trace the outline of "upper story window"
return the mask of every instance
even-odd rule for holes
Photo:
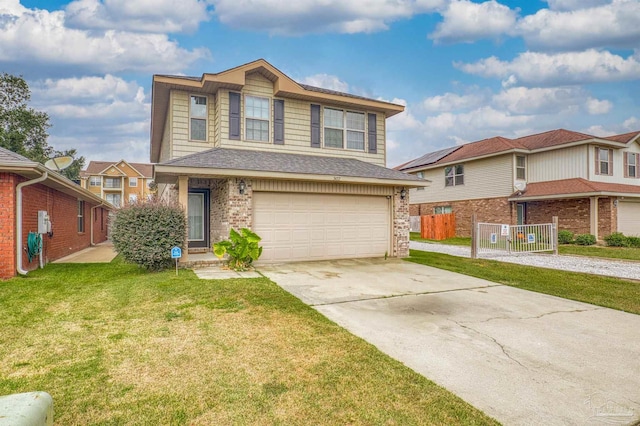
[[[346,111],[330,108],[324,108],[324,146],[332,148],[345,148],[345,139],[346,141],[346,149],[357,150],[363,151],[365,147],[365,114],[356,112]]]
[[[526,157],[524,156],[516,156],[516,179],[525,180],[526,178]]]
[[[118,193],[114,194],[107,193],[105,196],[106,201],[112,204],[112,205],[116,207],[120,207],[121,203],[121,194]]]
[[[104,188],[110,189],[114,189],[121,188],[121,178],[117,177],[118,178],[110,177],[106,177],[104,180]]]
[[[640,174],[638,169],[640,157],[640,154],[638,153],[625,152],[625,177],[632,177],[636,178],[640,177]]]
[[[449,187],[450,186],[456,186],[464,184],[464,165],[455,165],[453,166],[449,166],[445,167],[445,186]]]
[[[613,175],[612,164],[613,151],[614,150],[610,149],[595,147],[596,169],[596,174],[601,175]]]
[[[90,179],[89,185],[93,187],[97,187],[101,186],[101,177],[99,176],[91,176]]]
[[[269,136],[270,106],[269,100],[270,99],[252,96],[245,96],[245,117],[246,121],[245,132],[245,139],[249,140],[269,142]]]
[[[192,95],[190,105],[190,140],[206,141],[207,115],[207,96],[198,96]]]
[[[129,187],[137,187],[138,185],[138,178],[136,177],[129,177],[128,182],[129,180]]]

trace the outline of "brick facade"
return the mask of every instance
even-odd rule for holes
[[[85,201],[83,210],[84,232],[78,232],[78,202],[77,198],[41,184],[35,184],[23,188],[23,206],[22,235],[23,247],[26,247],[29,232],[37,232],[37,215],[39,210],[44,210],[48,212],[52,225],[52,233],[42,235],[44,259],[46,263],[63,257],[90,246],[91,242],[91,208],[96,205]],[[27,179],[9,173],[0,173],[0,198],[2,202],[0,206],[0,248],[2,255],[0,259],[0,278],[8,278],[15,275],[17,266],[15,259],[16,235],[15,202],[16,186]],[[99,207],[94,209],[93,234],[94,244],[107,240],[108,224],[108,210]],[[38,268],[38,257],[29,262],[25,249],[22,259],[22,266],[26,271]]]

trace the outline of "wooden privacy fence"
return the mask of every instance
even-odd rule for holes
[[[449,238],[455,237],[455,213],[447,213],[443,214],[429,215],[421,216],[421,238],[435,240],[443,240]]]

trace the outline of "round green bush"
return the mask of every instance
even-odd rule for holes
[[[594,235],[590,234],[581,234],[576,236],[575,241],[576,244],[586,246],[593,245],[596,243],[596,239]]]
[[[633,247],[640,248],[640,237],[633,236],[629,236],[628,235],[627,240],[629,247]]]
[[[616,247],[628,247],[629,243],[628,238],[621,233],[620,232],[616,232],[604,237],[605,243],[606,241],[607,246]]]
[[[171,250],[174,246],[183,247],[185,241],[187,225],[184,210],[178,205],[155,200],[151,200],[131,204],[117,211],[111,225],[111,237],[115,249],[126,261],[137,264],[149,270],[161,270],[172,266]]]
[[[574,233],[568,230],[560,230],[558,233],[558,243],[561,244],[572,244],[574,241]]]

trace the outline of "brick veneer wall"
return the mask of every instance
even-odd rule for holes
[[[23,248],[27,245],[28,232],[37,232],[37,211],[46,210],[49,214],[52,225],[52,235],[43,234],[42,238],[45,263],[58,259],[90,246],[91,216],[91,207],[97,205],[85,201],[84,212],[85,230],[82,234],[78,232],[77,198],[40,184],[23,187],[23,209],[22,234]],[[0,222],[2,257],[0,271],[0,277],[5,278],[14,276],[16,271],[15,256],[15,225],[15,189],[17,184],[26,180],[16,175],[3,173],[0,179],[0,195],[2,202]],[[94,210],[95,214],[94,223],[94,243],[98,243],[106,240],[108,229],[108,211],[99,206]],[[22,266],[24,270],[32,270],[38,268],[39,258],[34,258],[30,263],[26,251],[23,253]],[[7,256],[14,259],[5,259]]]
[[[403,258],[409,256],[410,226],[409,212],[410,206],[409,192],[408,191],[404,200],[400,196],[401,190],[404,188],[398,187],[394,187],[394,195],[393,230],[393,242],[392,240],[393,251],[392,256]]]
[[[214,180],[211,186],[211,234],[212,244],[228,238],[230,229],[252,228],[252,205],[253,193],[251,180],[247,179],[243,179],[245,183],[245,190],[244,194],[240,194],[238,188],[240,178],[231,178],[233,179]]]
[[[451,206],[456,219],[456,236],[467,237],[471,236],[471,226],[472,214],[476,213],[477,220],[480,222],[514,224],[516,220],[516,212],[515,203],[510,203],[506,197],[504,198],[497,198],[443,202],[416,204],[410,206],[410,216],[430,215],[434,214],[435,207],[444,206]]]
[[[613,205],[616,198],[613,197],[609,198],[600,198],[598,201],[598,238],[602,239],[612,233],[617,231],[618,227],[617,220],[617,207]]]

